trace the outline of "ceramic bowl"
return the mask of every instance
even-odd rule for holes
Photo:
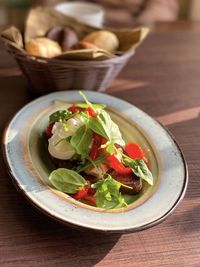
[[[20,110],[12,119],[4,133],[4,151],[5,159],[10,173],[15,184],[31,203],[43,212],[53,218],[61,222],[75,227],[105,232],[133,232],[145,229],[158,223],[165,219],[176,207],[183,197],[186,190],[188,177],[187,172],[187,167],[182,154],[178,146],[168,131],[155,120],[133,105],[117,98],[101,93],[89,91],[83,91],[91,102],[106,104],[107,110],[110,114],[112,118],[119,126],[125,141],[135,142],[140,145],[149,159],[154,180],[154,186],[145,186],[140,194],[131,198],[129,207],[115,210],[105,210],[93,207],[78,201],[68,195],[53,189],[48,180],[48,176],[55,167],[51,162],[43,136],[44,131],[48,123],[48,118],[50,114],[58,109],[66,108],[66,104],[61,101],[72,102],[82,101],[81,97],[77,91],[64,91],[54,93],[41,97],[30,103]]]

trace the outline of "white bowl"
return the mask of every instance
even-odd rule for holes
[[[65,15],[73,17],[86,24],[97,27],[101,27],[103,23],[104,19],[104,9],[99,5],[93,3],[79,2],[71,2],[67,3],[62,3],[55,6],[55,9],[59,12]]]

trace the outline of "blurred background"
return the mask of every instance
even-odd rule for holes
[[[131,26],[138,25],[147,25],[153,27],[158,22],[164,22],[177,21],[181,22],[186,21],[196,21],[200,20],[200,0],[122,0],[103,0],[99,1],[86,1],[97,3],[101,5],[105,8],[106,13],[105,20],[105,25],[108,26],[116,25],[116,23],[121,27],[127,24]],[[67,2],[60,0],[0,0],[0,28],[2,29],[7,26],[13,24],[22,29],[27,13],[30,8],[39,5],[55,5],[62,2]]]

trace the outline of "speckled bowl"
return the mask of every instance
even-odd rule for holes
[[[16,114],[5,131],[3,140],[5,160],[7,164],[9,171],[17,188],[25,195],[30,202],[46,214],[59,221],[74,227],[78,227],[105,232],[126,232],[143,230],[160,222],[168,216],[175,208],[183,197],[186,190],[188,177],[187,172],[187,167],[182,154],[176,143],[169,133],[155,120],[136,107],[126,102],[111,96],[100,93],[88,91],[83,91],[91,102],[102,103],[107,105],[107,110],[110,114],[112,118],[119,126],[125,141],[130,141],[138,143],[145,151],[150,162],[154,180],[154,186],[149,186],[145,185],[141,193],[136,196],[132,197],[128,200],[130,204],[128,208],[124,208],[113,210],[105,210],[93,207],[78,201],[67,195],[52,188],[48,180],[48,176],[54,167],[51,163],[43,137],[43,133],[48,123],[48,116],[54,111],[67,106],[61,101],[74,102],[82,100],[77,91],[69,91],[65,92],[57,92],[41,97],[27,105]]]

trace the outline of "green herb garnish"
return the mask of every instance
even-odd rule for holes
[[[78,173],[86,170],[91,167],[97,165],[95,166],[99,166],[102,163],[106,163],[107,161],[107,154],[101,154],[100,156],[91,162],[91,159],[84,164],[80,166],[77,168],[76,169],[76,170]]]
[[[87,182],[81,175],[74,171],[69,169],[63,168],[59,168],[50,173],[49,179],[53,186],[60,191],[63,192],[71,194],[73,194],[80,190],[82,188],[87,184]]]
[[[92,188],[96,189],[96,201],[97,207],[107,209],[114,209],[118,208],[127,207],[128,206],[124,198],[119,190],[122,185],[122,184],[114,179],[109,175],[108,176],[106,179],[102,179],[92,185]]]
[[[53,113],[49,116],[49,121],[50,123],[57,122],[64,122],[68,120],[68,119],[72,117],[72,115],[73,115],[71,111],[65,110],[59,110]]]
[[[87,123],[86,125],[81,126],[73,135],[70,141],[71,144],[75,150],[77,154],[81,155],[82,158],[86,158],[88,156],[90,148],[89,147],[92,141],[92,131],[87,127]]]
[[[145,163],[144,160],[140,159],[132,159],[127,156],[123,154],[123,164],[126,166],[130,167],[135,175],[140,178],[144,180],[149,184],[152,186],[153,184],[153,178],[152,174]]]

